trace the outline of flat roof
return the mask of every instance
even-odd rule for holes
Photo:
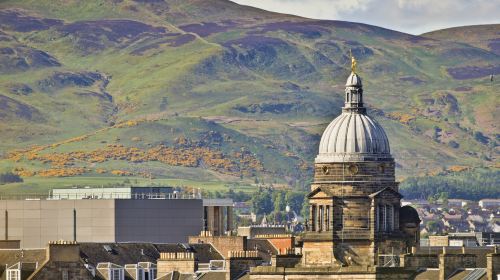
[[[228,206],[233,206],[233,200],[231,199],[225,199],[220,198],[216,199],[203,199],[203,206],[223,206],[221,207]]]

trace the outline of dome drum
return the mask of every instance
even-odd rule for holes
[[[354,162],[352,161],[344,163],[325,163],[315,164],[315,171],[314,182],[327,182],[338,181],[361,182],[371,181],[376,182],[395,182],[395,164],[393,160],[389,161],[374,161]]]

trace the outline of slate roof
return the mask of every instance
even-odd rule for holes
[[[311,198],[316,194],[320,192],[323,192],[330,196],[334,196],[335,194],[328,188],[323,187],[319,187],[317,188],[316,188],[307,195],[307,198]]]
[[[248,239],[247,242],[247,246],[248,250],[253,250],[257,249],[258,253],[258,256],[265,262],[270,262],[271,260],[272,255],[276,255],[279,253],[278,252],[277,248],[266,239]]]
[[[85,262],[95,266],[99,263],[110,262],[122,266],[126,264],[134,264],[140,262],[153,262],[155,264],[160,255],[154,244],[148,243],[80,243],[81,257]],[[108,252],[104,246],[108,246],[112,250]]]
[[[6,267],[9,267],[19,262],[26,263],[30,263],[30,265],[37,262],[41,264],[45,261],[46,257],[46,249],[0,249],[0,279],[5,279],[6,276],[4,276]]]
[[[387,187],[383,189],[369,195],[369,197],[374,198],[372,197],[376,197],[384,192],[386,192],[387,191],[392,193],[401,198],[404,196],[402,195],[401,194],[390,187]]]
[[[417,275],[415,278],[415,280],[432,280],[439,279],[439,270],[437,269],[427,269],[423,271],[417,274]]]
[[[211,244],[205,243],[198,244],[153,244],[159,252],[190,252],[194,253],[195,260],[201,263],[208,263],[212,260],[223,260],[224,258]]]
[[[226,278],[227,272],[210,272],[203,274],[204,275],[197,279],[199,280],[225,280]]]
[[[99,263],[110,262],[122,266],[129,264],[135,264],[139,262],[150,262],[155,263],[160,256],[160,252],[190,252],[194,253],[195,259],[201,263],[207,263],[211,260],[224,260],[223,256],[210,244],[206,243],[200,244],[163,244],[141,243],[80,243],[81,257],[85,262],[95,266]]]

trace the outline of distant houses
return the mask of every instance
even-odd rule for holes
[[[426,200],[409,200],[401,202],[404,205],[411,205],[416,208],[422,221],[421,224],[421,236],[426,236],[436,234],[463,232],[500,232],[500,199],[483,199],[479,201],[472,201],[460,199],[450,199],[446,201],[439,201],[432,203]]]

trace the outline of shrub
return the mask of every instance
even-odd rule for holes
[[[23,182],[23,179],[18,175],[11,172],[8,172],[0,174],[0,184],[14,183],[17,182]]]

